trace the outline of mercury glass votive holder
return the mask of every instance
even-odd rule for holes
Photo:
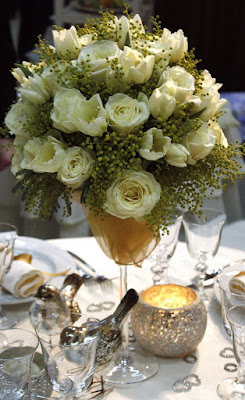
[[[132,328],[135,338],[140,346],[147,351],[158,356],[171,358],[182,357],[194,351],[203,338],[206,329],[207,321],[207,313],[206,308],[201,298],[196,291],[188,287],[171,284],[163,284],[150,287],[140,292],[138,301],[131,313],[131,322]]]

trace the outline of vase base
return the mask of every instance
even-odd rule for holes
[[[127,357],[124,357],[121,353],[117,358],[113,360],[103,369],[102,373],[104,381],[111,384],[117,385],[121,385],[132,384],[144,381],[151,378],[153,376],[158,372],[159,366],[157,358],[153,355],[138,347],[131,350],[128,350]]]

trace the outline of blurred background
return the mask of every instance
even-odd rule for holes
[[[172,32],[182,29],[188,39],[189,49],[195,48],[196,57],[202,60],[198,67],[208,69],[211,74],[220,83],[224,84],[219,93],[229,101],[226,113],[222,121],[223,129],[230,142],[245,140],[245,78],[243,61],[245,48],[245,0],[234,0],[230,2],[224,2],[220,0],[180,0],[164,2],[160,0],[151,1],[145,0],[132,0],[127,2],[134,13],[139,13],[147,27],[151,27],[151,16],[159,15],[163,27],[168,28]],[[52,25],[62,26],[68,28],[72,25],[83,25],[88,14],[96,17],[101,5],[113,9],[116,14],[121,15],[125,1],[116,0],[9,0],[1,3],[0,22],[1,44],[2,54],[0,66],[1,86],[0,120],[2,125],[6,111],[16,96],[15,81],[10,72],[15,63],[25,61],[35,61],[34,46],[37,41],[37,35],[42,34],[52,45]],[[60,221],[61,213],[57,214],[52,221],[35,222],[25,211],[22,201],[13,197],[12,190],[15,180],[10,171],[11,147],[8,152],[1,150],[6,141],[0,137],[0,220],[14,223],[18,227],[20,235],[33,236],[45,239],[57,237],[84,236],[91,234],[80,205],[74,205],[72,217]],[[228,184],[227,192],[217,191],[206,204],[221,209],[227,213],[229,223],[245,218],[245,180],[233,184]]]

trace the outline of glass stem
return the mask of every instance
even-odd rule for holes
[[[4,248],[0,253],[0,297],[2,296],[2,292],[4,276],[5,266],[5,262],[6,252],[7,248]],[[0,303],[0,319],[5,317],[6,315]]]
[[[125,362],[126,363],[128,362],[129,354],[129,322],[127,317],[126,317],[123,324],[122,331],[122,335],[123,341],[122,339],[121,356],[122,358],[121,363]],[[127,265],[121,265],[120,268],[120,299],[122,299],[127,292],[128,288],[127,287],[128,282],[127,281]]]
[[[240,362],[240,364],[238,368],[237,381],[237,383],[242,384],[244,385],[245,383],[245,367],[244,363]]]
[[[201,262],[198,262],[195,268],[198,273],[198,284],[197,282],[198,287],[198,291],[202,299],[203,297],[203,299],[207,298],[207,296],[204,290],[204,280],[206,275],[207,265]]]

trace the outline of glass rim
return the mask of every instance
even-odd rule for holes
[[[225,218],[226,220],[227,216],[226,213],[224,211],[217,209],[209,207],[204,207],[196,210],[196,212],[193,210],[188,210],[183,212],[183,215],[189,214],[192,215],[197,215],[197,213],[195,213],[200,211],[202,211],[200,212],[207,210],[205,211],[210,211],[214,212],[213,211],[220,215],[223,215]]]
[[[21,331],[24,333],[29,334],[36,339],[37,343],[34,347],[33,345],[33,351],[30,352],[30,353],[23,355],[25,356],[20,356],[14,357],[15,360],[22,359],[22,358],[30,355],[34,353],[37,349],[39,345],[39,339],[37,335],[33,332],[27,329],[23,328],[13,327],[15,328],[10,328],[0,331],[0,334],[3,334],[4,336],[4,332],[10,331],[12,332],[17,331]],[[9,361],[6,359],[2,359],[0,354],[0,360],[2,360]],[[13,346],[16,347],[20,347],[18,346]],[[18,339],[20,340],[22,339],[20,338]],[[19,346],[22,347],[24,346]],[[15,338],[17,339],[19,338]],[[32,347],[31,345],[30,347]],[[7,338],[8,340],[8,337]]]
[[[245,305],[236,305],[230,308],[229,309],[227,312],[227,317],[230,323],[231,324],[237,327],[241,326],[244,327],[245,327],[245,322],[244,320],[244,324],[243,324],[236,322],[230,320],[229,315],[230,313],[231,315],[231,311],[233,311],[236,307],[236,309],[239,308],[243,308],[245,312]]]
[[[16,226],[10,223],[5,222],[1,222],[0,220],[0,227],[2,225],[14,228],[12,230],[16,232],[17,235],[18,231],[18,230]],[[1,230],[0,232],[1,234]],[[2,233],[4,233],[3,231]]]
[[[232,262],[224,266],[220,271],[218,275],[216,280],[217,282],[218,288],[219,288],[225,292],[226,292],[232,295],[232,296],[236,296],[240,298],[243,297],[245,298],[245,292],[244,294],[240,294],[234,293],[229,290],[228,290],[221,286],[220,280],[222,277],[222,276],[226,275],[226,269],[234,267],[239,266],[239,265],[244,263],[245,265],[245,257],[244,259],[240,259]]]

